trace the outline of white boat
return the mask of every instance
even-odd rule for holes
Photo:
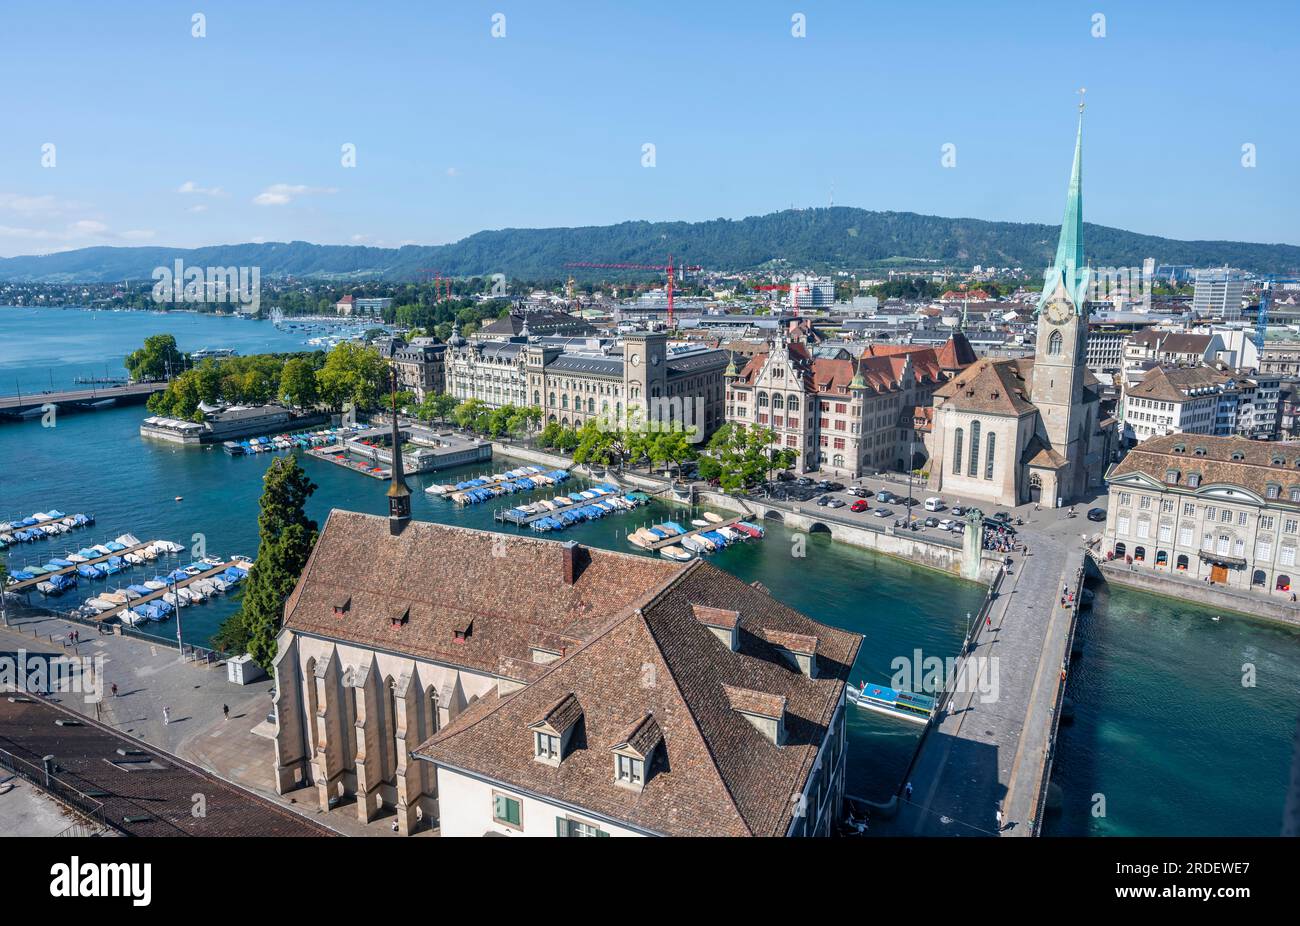
[[[140,540],[133,535],[132,534],[126,533],[115,538],[115,542],[119,543],[126,547],[132,547],[140,545]]]
[[[73,563],[83,563],[88,562],[88,558],[77,553],[66,553],[64,558]]]
[[[667,559],[680,562],[688,561],[692,558],[692,554],[678,545],[673,544],[664,547],[659,550],[660,556]]]
[[[712,524],[717,524],[722,522],[725,519],[713,512],[705,512],[702,517]]]
[[[108,600],[102,597],[94,597],[85,602],[85,606],[90,608],[96,613],[102,613],[118,606],[117,603]]]
[[[697,536],[687,536],[682,539],[681,546],[691,552],[698,554],[704,553],[712,551],[712,547],[705,538]]]
[[[160,591],[168,588],[165,582],[153,580],[150,580],[142,583],[144,586],[154,591]]]
[[[711,522],[705,520],[700,518],[692,519],[691,523],[693,527],[708,527]]]

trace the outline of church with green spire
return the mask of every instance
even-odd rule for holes
[[[1032,358],[978,360],[935,393],[934,427],[931,435],[929,488],[1004,506],[1035,502],[1047,507],[1067,505],[1100,489],[1116,445],[1116,421],[1102,412],[1101,385],[1086,367],[1090,273],[1084,257],[1082,198],[1082,103],[1065,208],[1054,261],[1047,271],[1037,306],[1035,353]]]

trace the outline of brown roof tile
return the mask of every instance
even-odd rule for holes
[[[577,650],[550,665],[541,679],[487,708],[465,712],[415,752],[422,757],[589,810],[651,833],[702,835],[783,835],[792,821],[791,796],[801,792],[839,704],[862,638],[818,623],[705,562],[695,560],[636,606],[616,617]],[[584,735],[557,767],[535,762],[527,726],[565,694],[572,694],[584,704]],[[654,734],[639,730],[649,714],[663,741],[640,792],[615,785],[613,748]],[[765,693],[769,710],[776,699],[785,701],[785,745],[775,745],[733,708],[727,689]],[[805,677],[757,634],[773,632],[818,637],[819,677]],[[697,607],[739,611],[742,629],[738,652],[722,647],[697,616]]]

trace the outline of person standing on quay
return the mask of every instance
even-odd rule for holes
[[[165,705],[162,710],[162,713],[164,725],[169,725],[170,721],[170,717],[169,708]]]

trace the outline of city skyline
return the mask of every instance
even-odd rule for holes
[[[7,11],[14,49],[0,67],[7,84],[34,89],[7,102],[7,143],[0,151],[0,257],[45,253],[98,245],[197,245],[288,240],[383,246],[449,243],[486,228],[602,225],[637,219],[698,221],[828,204],[1000,221],[1057,223],[1062,179],[1058,153],[1074,131],[1076,90],[1088,87],[1090,218],[1099,224],[1178,239],[1300,244],[1287,215],[1300,187],[1300,167],[1284,156],[1297,141],[1282,82],[1262,80],[1253,66],[1231,71],[1187,66],[1207,54],[1267,61],[1267,41],[1294,12],[1272,3],[1221,22],[1205,3],[1170,9],[1096,11],[1082,6],[1044,11],[1015,4],[900,11],[884,23],[845,3],[798,10],[773,4],[613,11],[578,2],[541,11],[474,4],[444,12],[394,4],[355,22],[339,4],[301,11],[238,5],[204,11],[133,9],[106,16],[89,3],[58,15],[31,4]],[[66,54],[51,63],[36,37],[61,34]]]

